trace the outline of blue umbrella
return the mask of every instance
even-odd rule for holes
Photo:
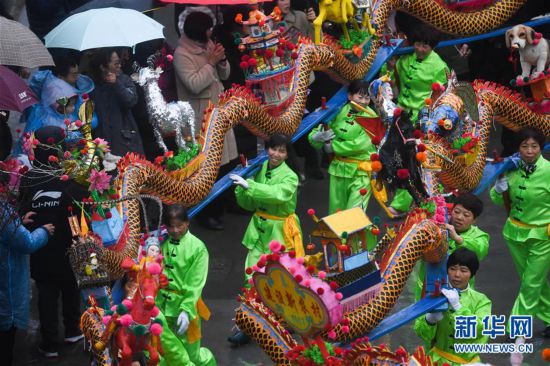
[[[94,48],[113,47],[132,47],[139,43],[155,39],[164,39],[163,30],[164,26],[151,18],[135,10],[114,8],[103,8],[90,10],[70,16],[45,36],[45,43],[47,48],[67,48],[81,51]]]

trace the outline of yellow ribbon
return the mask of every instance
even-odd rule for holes
[[[196,304],[196,308],[198,316],[190,322],[187,332],[187,339],[190,344],[194,343],[199,340],[200,340],[202,336],[198,321],[199,317],[206,321],[208,321],[211,315],[211,313],[209,309],[204,302],[201,297],[200,297]]]
[[[296,219],[294,213],[288,216],[284,217],[277,216],[269,214],[264,212],[256,211],[256,215],[265,219],[284,221],[283,226],[283,233],[286,246],[290,249],[294,249],[297,257],[305,257],[305,252],[303,246],[302,235]]]
[[[537,225],[533,225],[527,224],[515,219],[510,217],[509,220],[515,225],[524,228],[531,228],[529,229],[536,228],[547,227],[547,232],[550,237],[550,222],[549,224]]]
[[[346,163],[350,163],[357,164],[358,169],[368,173],[370,173],[372,170],[370,161],[353,159],[342,157],[335,156],[335,160],[341,161]]]
[[[480,359],[477,355],[470,360],[469,361],[455,354],[450,353],[442,350],[434,346],[431,351],[440,356],[446,359],[455,363],[462,364],[467,364],[480,361]]]

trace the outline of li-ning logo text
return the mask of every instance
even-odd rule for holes
[[[56,207],[60,206],[60,202],[59,198],[60,198],[63,192],[55,191],[47,191],[39,190],[34,194],[32,201],[32,208],[45,208]],[[47,197],[51,199],[51,200],[40,202],[34,202],[43,197]]]

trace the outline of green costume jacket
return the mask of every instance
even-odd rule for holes
[[[511,210],[503,230],[504,237],[512,240],[521,242],[527,239],[550,240],[550,234],[548,225],[550,224],[550,162],[541,156],[537,161],[535,171],[528,176],[521,168],[505,173],[509,185],[508,193],[510,200]],[[493,188],[490,192],[492,201],[500,205],[504,205],[503,195],[496,192]]]
[[[190,322],[198,316],[196,305],[200,297],[207,278],[208,270],[209,255],[205,244],[190,232],[188,231],[177,243],[169,239],[162,244],[162,251],[164,268],[163,272],[168,277],[169,285],[165,288],[159,290],[159,296],[157,296],[157,305],[166,317],[173,317],[177,318],[182,310],[187,313]]]
[[[441,355],[446,353],[459,357],[467,361],[474,361],[478,354],[472,353],[455,353],[453,345],[456,343],[487,343],[488,337],[482,335],[483,325],[483,317],[491,315],[492,304],[487,296],[468,287],[468,288],[460,292],[460,302],[462,306],[457,312],[450,309],[445,312],[442,320],[433,325],[428,324],[425,317],[421,317],[416,320],[414,328],[416,333],[428,344],[432,346],[430,353],[434,361],[442,363],[447,362],[452,366],[461,364]],[[461,339],[455,340],[455,318],[458,316],[472,316],[476,316],[476,338],[472,339]]]
[[[253,179],[248,179],[249,189],[244,189],[240,186],[236,187],[235,191],[237,202],[243,209],[256,212],[253,216],[244,235],[243,245],[249,249],[255,248],[263,253],[269,252],[269,243],[274,239],[286,244],[283,231],[284,219],[293,214],[299,229],[299,222],[298,217],[294,215],[297,203],[298,175],[284,162],[275,169],[269,169],[267,160]],[[264,216],[275,216],[282,219],[269,219]]]
[[[464,232],[458,234],[462,237],[463,241],[461,245],[457,245],[457,244],[454,240],[449,238],[449,254],[452,254],[458,247],[463,247],[475,252],[480,262],[487,256],[489,247],[489,234],[485,232],[480,229],[476,225],[472,225],[469,229]]]
[[[458,247],[463,247],[475,252],[480,262],[487,256],[489,247],[489,234],[483,231],[473,224],[467,231],[458,234],[463,238],[463,243],[459,245],[452,239],[448,239],[449,247],[449,255],[453,253]],[[415,294],[417,302],[421,297],[426,266],[424,261],[422,261],[419,267],[417,288]],[[471,278],[469,283],[473,290],[475,283],[475,278]]]
[[[437,82],[443,84],[447,83],[447,78],[446,73],[450,71],[447,65],[436,52],[432,51],[424,60],[419,61],[414,53],[403,56],[396,62],[396,69],[399,79],[399,89],[398,104],[412,112],[411,120],[416,122],[418,113],[425,105],[425,100],[431,96],[432,92],[432,83]]]
[[[361,161],[370,161],[370,155],[376,152],[376,147],[372,144],[371,139],[362,126],[354,120],[356,116],[367,117],[373,117],[378,115],[368,107],[365,107],[372,113],[358,112],[354,112],[350,103],[344,106],[333,120],[329,124],[330,129],[334,132],[335,137],[332,141],[332,146],[336,159],[332,160],[328,171],[330,175],[346,178],[351,178],[355,176],[365,176],[369,173],[358,169],[358,164],[338,160],[337,158],[341,157]],[[312,146],[317,149],[321,149],[324,144],[313,141],[312,136],[320,129],[315,129],[310,132],[308,138]],[[318,128],[324,128],[321,124]]]

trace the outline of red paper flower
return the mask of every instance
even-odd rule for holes
[[[379,154],[375,153],[371,154],[370,158],[371,162],[375,161],[379,161],[380,159],[380,158]]]

